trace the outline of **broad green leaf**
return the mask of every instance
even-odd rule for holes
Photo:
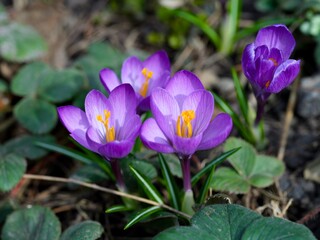
[[[255,157],[256,153],[254,148],[248,143],[241,139],[231,137],[227,139],[227,140],[224,147],[226,152],[227,151],[233,149],[237,147],[241,147],[241,149],[237,152],[229,157],[229,161],[239,174],[245,177],[250,176],[251,173],[254,167],[255,161]]]
[[[215,190],[218,191],[226,191],[234,193],[247,193],[250,189],[250,185],[248,181],[244,177],[239,175],[237,172],[230,168],[226,167],[221,167],[216,170],[216,171],[214,175],[210,186]]]
[[[0,79],[0,93],[6,92],[8,90],[8,86],[6,82],[2,79]]]
[[[245,239],[274,240],[286,239],[295,240],[315,240],[315,239],[310,230],[303,225],[297,224],[280,218],[270,217],[264,217],[253,211],[239,205],[231,204],[218,204],[205,207],[194,215],[191,220],[191,226],[177,227],[170,228],[155,236],[154,240],[175,240],[179,239],[190,240],[198,239],[205,240],[222,240],[226,239],[233,240]]]
[[[0,180],[1,178],[0,185],[0,191],[7,191],[11,189],[19,182],[23,175],[26,169],[26,162],[24,158],[20,156],[13,153],[9,153],[11,154],[4,155],[0,154]]]
[[[0,54],[5,60],[19,62],[23,62],[33,60],[43,55],[47,50],[47,45],[43,38],[35,31],[32,27],[18,23],[12,23],[0,25]]]
[[[179,178],[182,178],[182,173],[180,161],[178,157],[176,155],[172,154],[163,154],[164,157],[167,164],[168,165],[173,176],[175,176]]]
[[[3,224],[8,215],[12,213],[14,210],[16,206],[15,207],[14,201],[6,199],[0,202],[0,224]]]
[[[126,225],[124,229],[127,229],[137,223],[143,220],[152,214],[156,213],[157,212],[162,210],[161,207],[157,206],[153,206],[151,207],[150,207],[143,209],[137,213],[133,215],[133,216]]]
[[[47,76],[45,80],[40,82],[39,90],[39,94],[42,98],[54,103],[60,103],[71,99],[83,86],[84,78],[80,71],[75,69],[68,69],[60,71],[54,71],[48,72]]]
[[[169,196],[170,201],[172,206],[176,209],[179,209],[179,204],[178,197],[179,199],[177,187],[175,182],[168,165],[166,162],[166,158],[165,160],[164,157],[160,152],[158,155],[160,166],[164,180]]]
[[[101,237],[101,236],[104,231],[102,226],[99,222],[93,221],[88,220],[72,226],[66,229],[63,233],[60,239],[61,240],[95,240]]]
[[[9,215],[3,227],[2,234],[2,240],[45,240],[58,240],[61,232],[61,228],[59,220],[51,210],[47,208],[39,206],[34,206],[24,209],[18,210]]]
[[[41,136],[24,135],[19,137],[12,139],[5,143],[5,148],[7,152],[13,152],[18,154],[29,159],[36,159],[40,158],[44,156],[48,153],[48,151],[34,144],[39,141],[43,143],[53,143],[54,141],[54,137],[49,135]]]
[[[47,133],[53,129],[56,124],[57,120],[57,114],[55,106],[43,100],[37,99],[25,98],[20,101],[14,108],[14,114],[20,124],[27,129],[33,133],[38,134],[42,134]]]
[[[106,172],[102,170],[99,166],[95,165],[84,165],[75,171],[71,176],[72,179],[80,180],[84,182],[97,183],[104,181],[109,179],[109,177],[106,173]]]
[[[159,203],[163,205],[163,201],[160,194],[156,188],[154,186],[149,179],[137,170],[134,167],[130,166],[130,169],[134,175],[137,180],[139,184],[144,190],[144,191],[148,197],[152,200],[154,200]]]
[[[37,92],[41,81],[45,81],[46,78],[48,73],[52,72],[52,71],[48,65],[42,62],[36,62],[23,66],[19,71],[14,77],[11,83],[11,89],[13,93],[19,96],[32,96],[36,95]]]
[[[258,187],[265,187],[269,186],[274,182],[275,178],[280,176],[284,173],[285,167],[283,162],[273,157],[262,155],[257,155],[255,159],[255,163],[254,168],[249,179],[250,182],[253,186]]]
[[[221,154],[221,155],[211,161],[195,175],[191,178],[192,186],[194,186],[204,174],[208,173],[213,167],[215,167],[225,160],[227,158],[236,152],[241,148],[240,147],[233,149]]]

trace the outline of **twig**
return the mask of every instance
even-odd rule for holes
[[[278,153],[277,158],[282,161],[284,157],[286,145],[287,145],[287,140],[291,123],[293,116],[293,112],[295,105],[297,96],[297,92],[299,84],[299,80],[301,79],[297,78],[293,85],[293,86],[289,99],[287,108],[284,122],[284,126],[281,137],[280,141],[280,145]]]
[[[175,213],[188,219],[191,219],[191,216],[187,214],[177,210],[169,206],[164,204],[160,204],[157,202],[144,198],[133,195],[115,190],[99,186],[98,185],[84,182],[74,179],[63,178],[59,177],[56,177],[41,175],[25,174],[24,173],[23,178],[36,180],[51,181],[56,182],[71,183],[86,187],[111,194],[123,197],[128,198],[154,206],[158,206],[162,208]]]

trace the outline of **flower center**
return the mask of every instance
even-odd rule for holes
[[[104,117],[103,119],[102,115],[97,115],[96,119],[103,124],[106,130],[106,140],[107,142],[111,142],[115,140],[115,131],[114,127],[109,127],[109,119],[111,115],[111,112],[107,110],[104,110]]]
[[[176,123],[177,135],[184,138],[188,138],[192,137],[193,131],[191,122],[196,116],[195,117],[195,112],[192,110],[185,110],[187,111],[182,111],[181,115],[179,115]]]
[[[142,73],[145,78],[145,80],[141,87],[140,92],[139,92],[141,96],[146,97],[148,89],[149,83],[149,81],[152,77],[153,76],[153,72],[147,69],[148,68],[143,68],[141,72],[142,72]]]
[[[273,62],[274,66],[278,66],[279,65],[276,59],[272,58],[269,58],[269,60]]]

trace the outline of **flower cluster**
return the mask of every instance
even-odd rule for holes
[[[130,57],[124,61],[121,73],[121,82],[111,69],[102,69],[100,73],[100,79],[109,94],[108,98],[96,90],[90,91],[85,100],[85,111],[73,106],[58,107],[58,113],[62,122],[70,133],[71,137],[83,146],[99,154],[111,163],[116,175],[118,186],[124,189],[124,182],[119,171],[118,160],[128,155],[132,149],[138,134],[145,146],[153,150],[164,153],[176,153],[179,157],[184,170],[185,191],[191,190],[189,163],[191,156],[198,150],[210,149],[222,143],[230,134],[232,127],[232,121],[229,115],[222,113],[214,117],[214,100],[212,94],[204,88],[200,80],[193,73],[183,70],[170,77],[170,64],[167,54],[163,51],[159,51],[142,61],[135,57]],[[151,109],[153,117],[148,119],[142,124],[138,113],[142,113]]]

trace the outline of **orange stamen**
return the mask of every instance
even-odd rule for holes
[[[109,119],[111,115],[111,112],[107,110],[104,110],[104,116],[105,118],[103,119],[102,115],[97,115],[96,119],[103,124],[106,130],[106,140],[107,142],[111,142],[115,140],[115,131],[114,127],[109,127]]]
[[[140,93],[141,96],[146,97],[149,85],[149,81],[152,77],[153,76],[153,72],[147,69],[148,68],[143,68],[141,72],[142,72],[143,76],[145,77],[145,81],[142,85],[139,93]]]
[[[193,131],[193,130],[191,122],[196,116],[195,117],[195,112],[192,110],[184,110],[178,117],[176,125],[176,130],[177,135],[184,138],[188,138],[192,137]]]
[[[273,58],[269,58],[269,60],[273,62],[274,66],[278,66],[279,65],[277,61]]]

